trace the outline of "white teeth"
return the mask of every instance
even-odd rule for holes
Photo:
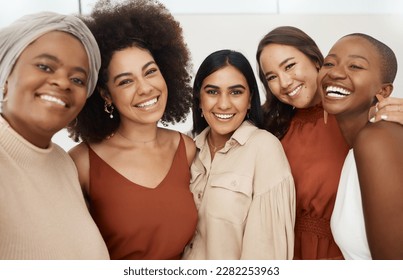
[[[142,103],[136,105],[135,107],[143,108],[151,106],[155,104],[156,104],[158,99],[156,98],[154,98],[146,102]]]
[[[229,119],[233,117],[235,115],[233,114],[214,114],[215,116],[221,119]]]
[[[328,86],[326,89],[327,96],[333,97],[336,98],[343,98],[351,94],[351,92],[343,88],[334,86]]]
[[[302,87],[302,85],[299,86],[292,91],[293,92],[288,93],[288,96],[292,97],[297,94],[297,93]]]
[[[44,100],[58,104],[65,107],[66,105],[66,103],[62,101],[63,100],[57,98],[53,96],[47,95],[40,95],[39,97]]]

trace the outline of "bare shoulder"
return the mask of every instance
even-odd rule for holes
[[[83,143],[80,143],[69,150],[68,153],[72,158],[74,161],[78,160],[83,157],[83,156],[88,155],[88,148],[87,144]]]
[[[403,150],[401,146],[403,142],[403,127],[399,124],[388,122],[381,122],[377,123],[369,124],[359,132],[353,145],[354,156],[356,161],[357,169],[359,174],[361,187],[370,185],[374,182],[384,182],[377,185],[384,186],[386,177],[396,177],[403,175],[401,168],[403,165]]]
[[[400,124],[389,122],[379,122],[375,123],[370,123],[359,132],[353,145],[354,153],[373,153],[380,150],[385,152],[390,151],[395,153],[402,150],[400,147],[403,142],[403,128]]]
[[[190,137],[182,133],[181,134],[184,140],[186,149],[187,157],[189,166],[191,165],[194,159],[196,152],[196,146],[194,140]]]
[[[68,151],[69,156],[70,155],[74,162],[78,171],[79,179],[81,186],[85,192],[85,193],[89,193],[89,188],[88,190],[89,182],[89,172],[90,166],[89,161],[88,148],[87,144],[83,143],[80,143]]]
[[[186,151],[189,167],[193,161],[194,158],[196,153],[196,147],[194,142],[192,138],[182,133],[175,130],[166,129],[162,129],[163,131],[162,130],[163,135],[169,139],[171,139],[171,143],[174,145],[175,149],[177,148],[180,140],[181,135],[183,139],[185,144]]]

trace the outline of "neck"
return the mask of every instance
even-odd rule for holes
[[[114,135],[119,137],[122,140],[128,143],[135,144],[147,144],[156,142],[158,134],[158,129],[157,125],[149,126],[145,126],[140,129],[136,127],[129,127],[123,126],[121,125],[116,131]]]
[[[214,153],[223,148],[224,147],[226,142],[228,141],[229,137],[219,135],[213,136],[214,132],[213,134],[212,131],[210,131],[207,136],[207,141],[211,150],[213,150]]]
[[[354,115],[350,114],[344,114],[336,115],[336,118],[340,128],[341,132],[347,143],[350,148],[352,148],[354,144],[356,138],[359,133],[368,123],[368,114],[366,111],[365,113],[355,114]]]
[[[154,136],[150,137],[140,137],[142,136],[137,137],[133,137],[129,135],[126,136],[124,133],[118,130],[117,129],[116,134],[123,138],[132,143],[141,143],[145,144],[155,142],[157,138],[157,137],[156,133]]]
[[[313,107],[321,103],[322,103],[322,99],[320,93],[317,91],[311,103],[310,107]]]
[[[24,129],[20,129],[20,126],[16,125],[11,121],[10,121],[2,114],[1,113],[2,122],[6,123],[16,132],[26,140],[32,144],[42,149],[47,149],[50,145],[51,140],[55,133],[42,131],[43,132],[39,133],[36,131],[32,131]]]

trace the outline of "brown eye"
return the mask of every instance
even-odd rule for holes
[[[46,72],[51,72],[52,70],[50,67],[44,64],[37,64],[36,67]]]
[[[287,70],[292,69],[295,65],[297,63],[290,63],[292,64],[288,64],[285,68],[285,70]]]

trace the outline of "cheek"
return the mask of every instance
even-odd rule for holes
[[[280,98],[281,94],[280,95],[280,90],[279,83],[277,82],[270,82],[272,83],[268,83],[268,87],[273,95],[277,97],[278,98]]]
[[[82,93],[76,97],[76,106],[80,108],[79,110],[81,111],[81,110],[84,106],[86,102],[87,98],[87,92],[85,89],[84,93]]]
[[[239,112],[245,112],[246,115],[247,111],[250,107],[250,101],[249,97],[245,95],[244,98],[233,101],[234,107],[235,105]]]
[[[206,110],[214,106],[215,102],[215,98],[210,97],[209,95],[205,93],[201,93],[200,96],[200,103],[199,105],[201,109]]]
[[[204,110],[207,110],[213,107],[214,107],[215,101],[214,103],[211,99],[207,98],[201,98],[200,103],[200,108]]]
[[[316,82],[319,87],[321,84],[321,82],[326,74],[327,74],[327,71],[322,68],[318,73],[317,76]]]

